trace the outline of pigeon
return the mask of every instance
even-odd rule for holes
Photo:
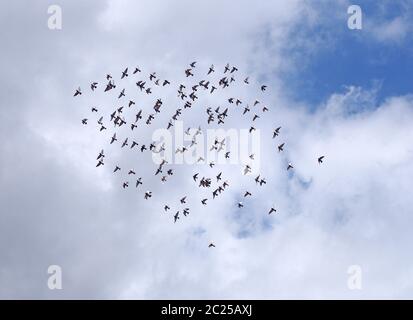
[[[189,213],[189,208],[185,208],[183,211],[184,216],[187,216]]]
[[[115,132],[113,136],[112,136],[110,144],[111,144],[116,141],[117,141],[116,134]]]
[[[244,169],[244,175],[245,175],[251,172],[251,167],[248,165],[246,165]]]
[[[96,160],[100,160],[99,159],[104,157],[105,155],[104,154],[104,150],[102,149],[98,156]]]
[[[74,98],[75,97],[82,94],[81,89],[79,86],[78,90],[77,88],[74,94]]]
[[[119,99],[124,96],[125,96],[125,89],[122,89],[118,97],[118,99]]]
[[[275,129],[273,133],[273,138],[274,138],[279,135],[279,130],[280,132],[281,127],[279,127]]]
[[[127,68],[122,72],[121,79],[123,79],[124,77],[128,77],[128,68]]]
[[[283,143],[278,146],[278,150],[279,152],[283,151],[283,146],[284,148],[285,143]]]

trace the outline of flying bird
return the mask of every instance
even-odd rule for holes
[[[122,89],[118,97],[118,99],[119,99],[124,96],[125,96],[125,89]]]
[[[79,86],[78,90],[77,88],[74,94],[74,98],[75,97],[82,94],[81,89]]]
[[[283,151],[283,146],[284,148],[285,143],[283,143],[278,146],[278,150],[279,152]]]
[[[246,165],[244,169],[244,175],[245,175],[251,172],[251,167],[248,165]]]
[[[115,132],[113,136],[112,136],[110,144],[113,144],[113,142],[117,141],[116,134]]]
[[[105,155],[104,154],[104,150],[102,149],[97,158],[98,161],[99,159],[104,157]]]
[[[280,132],[281,127],[279,127],[275,129],[273,133],[273,138],[274,138],[279,135],[279,130]]]
[[[128,77],[128,68],[127,68],[122,72],[121,79],[123,79],[124,77]]]
[[[179,218],[179,212],[178,210],[174,216],[174,223],[176,223],[176,222]]]

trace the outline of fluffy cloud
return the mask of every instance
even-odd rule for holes
[[[17,26],[6,38],[1,64],[5,76],[0,80],[4,89],[0,151],[0,200],[2,207],[0,218],[0,296],[30,298],[213,298],[346,297],[412,297],[409,250],[412,200],[408,197],[411,181],[413,100],[410,96],[390,98],[378,106],[373,92],[353,86],[336,93],[315,111],[310,112],[305,104],[292,101],[283,94],[284,82],[280,72],[299,65],[300,54],[289,54],[292,48],[311,46],[297,29],[313,24],[317,10],[301,1],[263,2],[253,6],[241,1],[235,6],[226,2],[202,2],[195,7],[187,0],[169,7],[160,2],[97,1],[85,3],[73,2],[62,5],[64,22],[62,31],[47,30],[47,2],[41,2],[30,12],[19,2],[14,3],[1,23]],[[199,202],[192,201],[190,216],[176,224],[161,209],[164,202],[177,201],[183,194],[197,200],[190,177],[193,172],[206,169],[190,166],[176,166],[174,180],[162,185],[152,176],[153,163],[149,157],[141,159],[108,146],[104,149],[111,155],[102,171],[95,168],[96,155],[110,136],[80,126],[79,119],[88,114],[92,104],[109,111],[116,102],[100,95],[71,99],[72,91],[79,84],[85,88],[92,79],[101,80],[107,72],[117,76],[124,67],[139,64],[146,72],[156,70],[164,77],[181,80],[183,67],[192,60],[199,60],[199,70],[213,63],[221,68],[228,62],[237,64],[244,75],[251,75],[252,87],[264,82],[270,85],[269,94],[258,97],[271,108],[271,115],[259,120],[262,137],[261,172],[269,183],[258,190],[250,177],[241,177],[239,166],[219,166],[232,185],[224,195],[204,208]],[[122,180],[111,173],[112,165],[118,161],[137,168],[154,194],[154,201],[145,201],[142,194],[131,188],[125,192],[120,187]],[[57,264],[63,267],[63,291],[52,291],[47,288],[47,266]],[[363,272],[363,291],[352,291],[347,288],[347,270],[350,265],[361,265]],[[185,116],[185,126],[197,125],[206,112],[193,110]],[[246,189],[254,190],[254,196],[241,211],[235,206]],[[252,103],[258,92],[237,88],[232,93]],[[227,127],[248,128],[249,120],[228,119]],[[276,141],[271,139],[272,130],[280,124],[283,131]],[[216,100],[207,98],[204,105],[221,103],[225,96],[220,94]],[[289,160],[295,165],[294,174],[287,174],[285,169]],[[276,144],[286,142],[285,153],[276,153]],[[266,212],[275,203],[279,214],[268,216]],[[140,130],[141,138],[150,141],[152,132]],[[164,127],[169,115],[165,115],[155,125]],[[149,99],[138,97],[142,107],[153,102]],[[317,156],[326,155],[324,165],[317,164]],[[218,244],[214,251],[206,247],[211,240]],[[176,109],[174,104],[166,109],[172,112]],[[133,80],[126,87],[132,92]]]

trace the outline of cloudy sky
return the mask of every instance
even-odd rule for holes
[[[310,298],[413,298],[413,258],[412,254],[413,200],[411,195],[413,170],[413,39],[413,7],[410,1],[358,1],[363,13],[363,30],[350,30],[347,25],[349,1],[280,0],[276,1],[135,1],[131,0],[31,2],[17,0],[0,3],[1,79],[0,138],[0,298],[63,298],[190,299],[237,298],[241,299]],[[118,81],[123,68],[141,66],[141,79],[152,71],[176,84],[185,80],[184,69],[194,60],[198,61],[196,71],[204,74],[212,63],[221,73],[227,62],[238,67],[240,80],[249,75],[251,86],[233,86],[231,94],[251,103],[257,98],[271,110],[259,120],[261,143],[259,172],[268,182],[259,189],[251,178],[242,176],[238,165],[219,165],[214,170],[194,165],[171,165],[176,174],[164,185],[153,174],[156,167],[149,156],[138,155],[107,143],[114,129],[100,133],[90,109],[94,105],[108,114],[120,102],[102,93],[91,94],[89,84],[98,80],[101,90],[108,72]],[[204,208],[198,200],[207,191],[195,188],[191,177],[194,172],[212,175],[222,170],[231,187]],[[184,127],[201,125],[206,130],[206,106],[224,106],[227,95],[220,92],[186,112],[182,119]],[[120,186],[126,177],[112,174],[115,164],[135,169],[145,182],[144,190],[152,190],[153,196],[149,201],[133,186],[124,191]],[[180,101],[172,99],[150,129],[142,125],[136,139],[149,142],[154,129],[164,128]],[[171,213],[162,212],[164,203],[179,211],[179,198],[188,195],[191,214],[174,225]],[[128,97],[133,97],[142,108],[151,109],[153,101],[139,93],[131,76],[125,81]],[[252,120],[231,109],[224,128],[248,129]],[[59,265],[62,271],[62,290],[50,290],[47,286],[49,265]],[[58,4],[62,11],[62,30],[48,29],[48,6]],[[348,286],[352,266],[361,272],[361,288],[355,290]],[[96,169],[96,156],[103,147],[107,155],[105,166]],[[278,140],[271,140],[273,128],[283,126]],[[254,194],[251,199],[243,200],[242,195],[247,188]],[[74,90],[80,86],[85,93],[73,99]],[[278,142],[287,144],[281,155],[276,150]],[[258,88],[263,82],[269,86],[264,95]],[[294,164],[294,172],[285,171],[288,161]],[[319,155],[326,155],[321,167],[316,161]],[[274,205],[278,214],[268,215],[268,209]],[[82,126],[81,120],[86,117],[90,119],[89,126]],[[237,209],[238,201],[244,201],[244,209]],[[174,94],[165,92],[164,101]],[[214,241],[216,248],[207,248]]]

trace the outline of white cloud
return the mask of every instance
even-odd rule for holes
[[[393,42],[399,43],[406,39],[406,36],[411,32],[410,21],[400,16],[389,21],[385,21],[377,25],[371,26],[373,33],[374,37],[378,40],[382,42]]]
[[[24,28],[15,30],[14,38],[23,38],[22,47],[32,48],[29,57],[7,45],[2,55],[17,62],[35,82],[30,85],[20,81],[13,66],[2,63],[5,75],[1,80],[4,88],[10,88],[4,105],[16,105],[20,108],[1,108],[0,112],[7,125],[0,128],[2,138],[0,165],[0,202],[4,204],[0,221],[0,297],[72,298],[199,298],[356,297],[412,297],[409,251],[412,201],[410,197],[412,165],[412,97],[392,97],[378,106],[374,92],[351,86],[333,95],[315,113],[285,97],[281,88],[288,85],[279,76],[278,67],[300,65],[300,55],[286,56],[285,48],[305,45],[306,39],[290,38],[290,33],[299,22],[314,23],[314,8],[304,7],[302,1],[264,2],[251,6],[239,1],[235,7],[227,2],[201,2],[196,7],[188,0],[169,7],[157,2],[111,1],[103,4],[98,1],[85,4],[67,4],[63,9],[63,28],[58,35],[34,25],[30,41]],[[140,65],[146,72],[156,70],[165,77],[181,81],[183,65],[198,59],[200,70],[212,63],[221,68],[228,62],[238,64],[241,73],[251,75],[251,87],[265,81],[271,88],[260,99],[271,108],[271,114],[261,119],[264,147],[261,162],[262,173],[269,182],[258,191],[252,179],[240,176],[238,167],[218,167],[230,181],[230,190],[205,208],[198,202],[190,176],[200,167],[177,166],[173,182],[160,186],[153,176],[151,158],[137,159],[133,153],[126,155],[115,147],[104,146],[110,156],[103,170],[96,171],[95,156],[110,135],[96,133],[92,126],[82,128],[79,122],[93,104],[109,111],[116,102],[103,95],[82,96],[82,100],[72,100],[71,91],[80,83],[85,90],[91,79],[102,79],[108,71],[117,77],[125,66]],[[119,187],[125,176],[112,176],[112,166],[118,161],[136,168],[154,192],[153,201],[144,201],[142,194],[132,188],[125,191]],[[186,193],[192,202],[190,216],[176,224],[161,210],[165,201],[172,204]],[[54,293],[46,288],[47,267],[52,263],[63,267],[63,291]],[[347,289],[347,267],[354,264],[362,265],[364,275],[364,290],[356,292]],[[254,196],[241,212],[234,206],[247,188],[253,190]],[[205,115],[204,108],[186,113],[185,123],[196,125]],[[242,88],[230,92],[252,102],[258,93]],[[227,127],[247,127],[250,120],[239,120],[234,110]],[[272,128],[282,125],[282,134],[275,140],[271,139]],[[144,107],[154,101],[136,95],[137,102]],[[288,175],[285,170],[288,160],[295,165],[294,175]],[[279,214],[268,217],[266,212],[274,202]],[[276,153],[276,144],[286,142],[285,153]],[[140,138],[149,140],[151,132],[142,130]],[[316,158],[322,154],[326,156],[325,164],[319,165]],[[33,16],[41,16],[45,11],[40,4]],[[166,114],[155,125],[165,126]],[[218,246],[212,250],[206,247],[211,240]],[[208,97],[203,105],[219,103]],[[124,85],[133,93],[134,81]],[[167,110],[173,112],[176,106],[171,104]],[[27,21],[38,21],[28,14]]]

